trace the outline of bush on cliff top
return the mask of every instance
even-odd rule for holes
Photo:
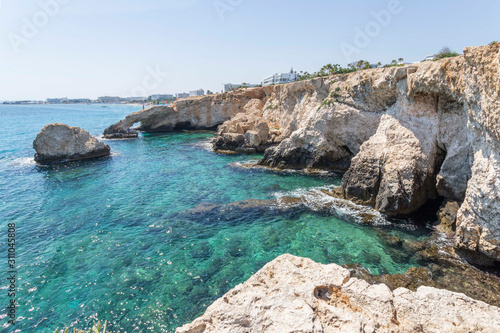
[[[404,66],[403,58],[399,58],[398,60],[393,60],[390,64],[382,65],[381,61],[374,65],[369,62],[365,60],[361,60],[350,63],[347,68],[343,68],[340,64],[328,64],[323,66],[319,71],[314,73],[304,72],[303,71],[299,72],[299,81],[307,80],[315,78],[335,75],[342,74],[346,74],[362,70],[382,67],[386,67]]]
[[[435,56],[434,61],[435,61],[446,58],[455,57],[459,55],[459,53],[452,51],[449,47],[445,47],[440,50],[440,52]]]

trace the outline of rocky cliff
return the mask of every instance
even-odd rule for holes
[[[500,327],[500,308],[472,299],[462,294],[428,287],[420,287],[414,292],[404,288],[391,289],[383,284],[370,285],[366,281],[351,277],[349,270],[333,264],[321,265],[310,260],[289,255],[282,255],[264,267],[243,284],[237,286],[210,306],[203,316],[189,324],[177,329],[176,333],[242,332],[418,332],[497,332]]]
[[[387,215],[392,216],[416,212],[429,200],[442,197],[449,204],[461,206],[456,217],[446,213],[449,225],[456,226],[456,246],[500,260],[500,205],[498,200],[500,191],[500,43],[490,46],[466,48],[463,56],[401,67],[364,70],[348,74],[230,93],[183,100],[170,107],[158,107],[131,115],[109,129],[125,129],[137,122],[141,122],[140,129],[150,131],[190,128],[211,128],[220,125],[214,144],[215,150],[266,151],[260,165],[277,168],[345,170],[341,187],[334,191],[338,197],[371,206]]]

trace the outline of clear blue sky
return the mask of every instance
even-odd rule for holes
[[[341,47],[347,45],[355,46],[356,28],[363,30],[371,27],[372,37],[353,54],[353,58],[386,63],[401,56],[407,61],[419,61],[446,45],[460,53],[465,46],[484,45],[500,38],[500,1],[420,0],[400,0],[397,13],[391,14],[390,23],[378,27],[371,25],[375,20],[372,13],[387,9],[392,0],[303,0],[99,0],[0,0],[0,100],[43,99],[48,97],[93,98],[103,95],[131,96],[134,92],[145,91],[149,94],[182,92],[201,88],[219,92],[223,82],[245,82],[260,83],[264,77],[275,72],[287,72],[292,67],[298,71],[315,71],[327,63],[338,63],[344,66],[349,62]],[[48,3],[58,1],[60,8],[50,15],[44,14],[41,3]],[[163,73],[155,80],[148,78],[148,71],[157,69]],[[41,26],[34,32],[25,27],[33,22]]]

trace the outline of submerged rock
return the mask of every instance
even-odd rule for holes
[[[279,257],[265,266],[246,282],[235,287],[209,307],[203,316],[186,325],[177,329],[176,333],[241,332],[378,332],[494,332],[500,327],[500,308],[473,299],[458,293],[422,286],[413,291],[405,288],[398,288],[392,291],[384,284],[371,285],[366,281],[351,277],[349,270],[334,264],[322,265],[311,260],[286,254]],[[426,279],[426,272],[415,272],[416,276]]]
[[[59,123],[53,123],[45,126],[37,136],[33,143],[33,147],[36,152],[35,157],[35,161],[42,164],[47,163],[82,160],[106,156],[110,156],[110,147],[94,137],[88,132],[78,127],[73,127]]]

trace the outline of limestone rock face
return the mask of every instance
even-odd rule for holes
[[[213,145],[215,150],[230,150],[239,151],[244,150],[263,151],[269,146],[270,134],[269,125],[262,116],[263,102],[259,99],[252,99],[244,106],[243,111],[221,125],[218,129],[218,133]]]
[[[94,137],[88,132],[78,127],[73,127],[59,123],[53,123],[45,126],[37,136],[33,143],[33,147],[36,151],[35,160],[39,163],[45,163],[69,161],[80,160],[101,157],[110,155],[110,147]]]
[[[457,202],[451,201],[446,201],[442,206],[438,212],[437,217],[438,215],[439,229],[445,232],[448,231],[455,231],[456,227],[456,220],[458,211],[460,206]]]
[[[264,117],[275,122],[281,133],[281,143],[277,146],[269,149],[260,164],[283,169],[289,168],[298,169],[324,169],[345,170],[349,167],[351,158],[358,153],[361,145],[375,133],[382,113],[396,101],[395,79],[399,74],[397,69],[383,69],[381,74],[370,70],[363,73],[356,73],[349,75],[338,75],[333,78],[319,79],[274,87],[266,103]],[[380,80],[378,73],[383,76],[385,80]]]
[[[264,267],[243,284],[237,286],[209,307],[203,316],[189,324],[177,329],[176,333],[204,333],[215,332],[219,333],[274,332],[278,333],[295,332],[447,332],[496,332],[500,326],[500,309],[460,294],[428,287],[419,287],[415,293],[402,287],[392,291],[385,284],[369,285],[366,281],[351,277],[348,270],[334,264],[322,265],[307,259],[286,255],[282,255]]]
[[[344,197],[361,203],[368,204],[389,215],[407,214],[418,210],[425,201],[439,195],[450,201],[465,202],[460,210],[457,225],[466,222],[458,230],[457,246],[480,252],[498,258],[498,242],[493,239],[500,239],[498,207],[493,202],[499,187],[484,187],[485,182],[498,182],[500,174],[495,167],[498,163],[498,122],[499,67],[498,63],[499,45],[486,47],[465,49],[465,56],[422,64],[406,68],[407,76],[401,75],[397,85],[397,102],[385,112],[375,134],[361,146],[361,151],[354,159],[342,182]],[[489,170],[489,178],[485,179],[485,170]],[[470,221],[477,219],[482,220],[475,223]]]
[[[500,103],[500,45],[497,44],[488,48],[467,48],[464,55],[467,65],[465,71],[466,84],[465,93],[469,118],[468,127],[471,134],[473,157],[472,176],[468,183],[464,201],[458,213],[456,246],[474,251],[478,251],[500,261]]]
[[[361,152],[354,158],[350,168],[344,177],[342,185],[346,198],[365,204],[371,205],[381,212],[391,215],[407,214],[417,210],[430,198],[436,197],[434,174],[437,154],[437,126],[433,115],[427,112],[433,108],[432,99],[426,99],[413,104],[402,103],[397,105],[383,116],[376,134],[361,146]],[[407,113],[406,117],[399,116],[402,112]]]

